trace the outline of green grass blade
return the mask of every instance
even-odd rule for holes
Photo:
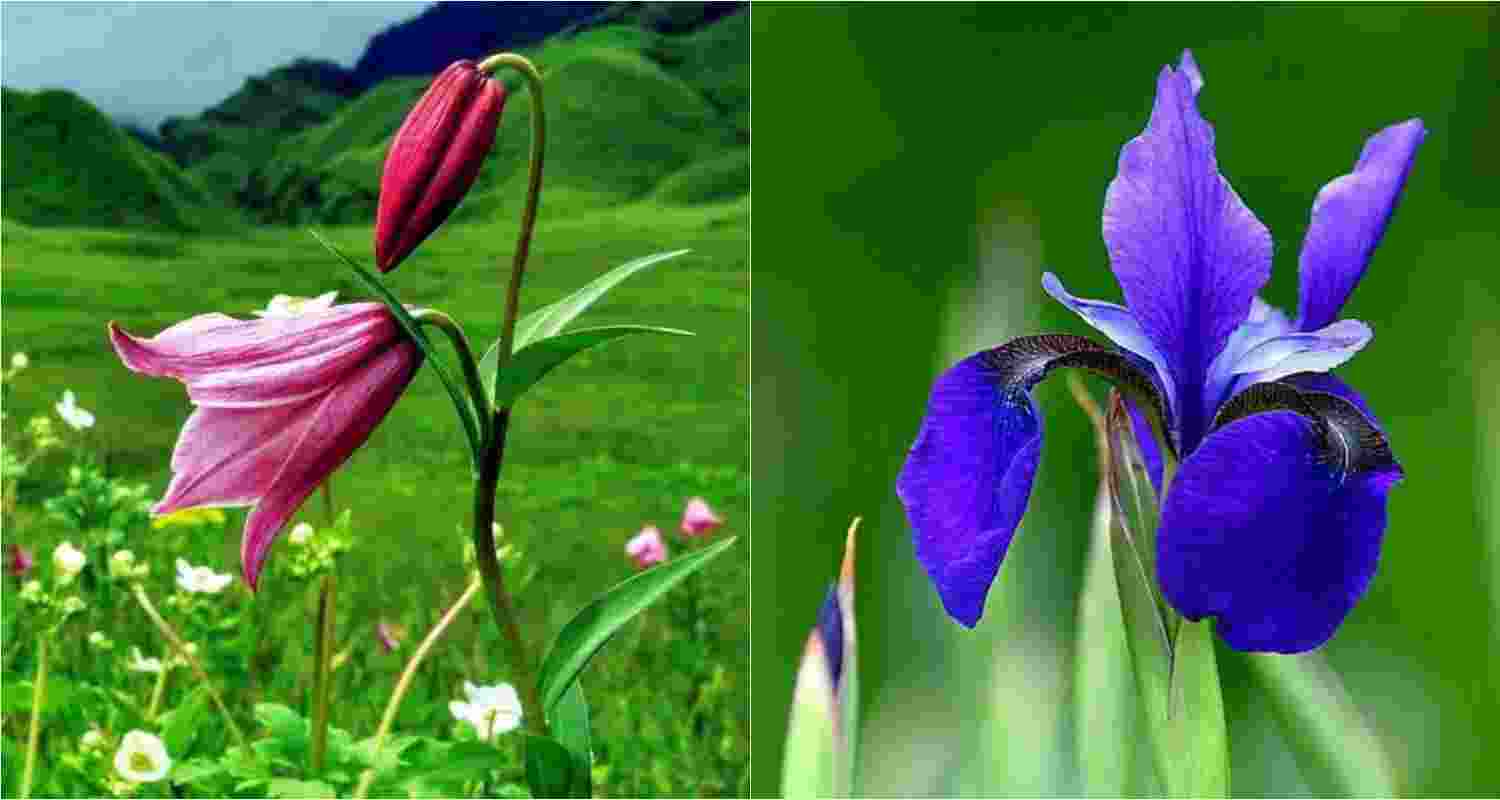
[[[682,336],[692,336],[692,332],[669,328],[639,325],[617,325],[582,329],[539,340],[519,350],[495,383],[490,388],[491,400],[494,408],[508,408],[527,391],[542,380],[548,373],[577,354],[618,338],[633,334],[648,333]],[[495,379],[495,371],[492,366],[487,371],[481,365],[481,374]]]
[[[430,341],[421,330],[418,323],[394,294],[387,289],[373,273],[346,255],[315,229],[309,228],[309,233],[336,257],[354,272],[358,280],[384,303],[402,328],[422,352],[428,364],[433,367],[451,398],[462,423],[470,446],[473,463],[477,468],[481,455],[480,428],[474,407],[463,390],[434,355],[434,349]]]
[[[550,713],[551,729],[558,742],[568,750],[574,761],[572,796],[581,797],[592,797],[592,756],[589,712],[580,681],[575,680]]]
[[[545,708],[553,709],[596,652],[624,625],[670,589],[733,545],[737,538],[731,538],[642,572],[620,583],[589,604],[564,626],[542,664],[538,679],[538,688]]]
[[[788,798],[819,798],[847,796],[848,792],[839,790],[840,776],[840,742],[837,733],[835,691],[829,680],[830,668],[819,638],[819,633],[815,629],[809,636],[796,681],[785,743],[782,780],[782,796]]]
[[[534,798],[548,798],[579,797],[573,792],[574,782],[574,764],[572,756],[566,748],[555,740],[541,736],[527,735],[525,743],[525,770],[528,784]]]
[[[1220,798],[1229,796],[1228,740],[1211,621],[1184,622],[1179,625],[1175,649],[1170,697],[1169,717],[1165,722],[1171,757],[1166,779],[1168,795],[1175,797]]]
[[[1336,674],[1319,653],[1287,654],[1243,654],[1268,698],[1284,738],[1312,792],[1321,796],[1358,797],[1396,797],[1400,792],[1396,770],[1377,734],[1347,692]]]

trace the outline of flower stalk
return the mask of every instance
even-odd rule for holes
[[[545,712],[536,686],[535,675],[511,598],[504,585],[503,572],[496,556],[493,529],[497,491],[512,410],[507,407],[485,411],[494,417],[484,441],[476,483],[474,530],[477,565],[488,591],[490,604],[497,622],[508,641],[512,670],[519,685],[527,728],[539,735],[546,735],[547,727]],[[510,67],[524,74],[529,86],[532,128],[527,196],[506,290],[506,304],[497,354],[496,379],[504,372],[511,360],[520,306],[520,293],[539,206],[545,150],[545,116],[541,74],[530,61],[516,54],[502,53],[480,62],[481,72],[491,72],[501,67]]]
[[[44,634],[38,637],[37,663],[34,681],[32,709],[20,794],[21,800],[26,800],[31,796],[31,792],[39,743],[41,713],[44,704],[47,673],[48,649],[48,635]]]
[[[474,580],[454,604],[448,609],[415,650],[395,685],[375,735],[372,752],[379,753],[388,735],[396,713],[415,676],[418,669],[436,643],[447,629],[484,585],[482,581]],[[366,797],[375,776],[375,769],[368,769],[363,773],[353,796],[358,799]]]
[[[175,653],[185,659],[219,710],[237,744],[248,753],[248,744],[242,731],[231,715],[201,664],[172,627],[160,614],[141,585],[137,584],[133,588],[134,597],[159,631],[172,647]]]
[[[321,774],[324,765],[329,717],[329,696],[331,680],[331,667],[334,645],[334,607],[336,592],[336,582],[333,573],[326,573],[321,578],[315,636],[315,669],[313,689],[313,709],[311,725],[310,767],[314,775]]]

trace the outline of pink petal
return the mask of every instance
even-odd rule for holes
[[[705,534],[721,526],[723,521],[712,510],[702,498],[694,497],[686,505],[680,527],[683,533],[689,536],[696,536]]]
[[[266,492],[306,430],[320,397],[297,404],[254,409],[222,408],[202,408],[195,410],[180,433],[171,462],[173,477],[166,495],[152,510],[155,514],[166,514],[184,508],[213,505],[217,506],[250,505]]]
[[[362,445],[395,403],[415,375],[422,359],[414,344],[403,341],[381,352],[335,386],[324,398],[308,411],[309,422],[287,459],[247,519],[241,549],[243,575],[248,585],[254,590],[272,541],[306,498]]]
[[[177,378],[187,386],[190,399],[199,406],[251,408],[296,403],[318,395],[365,361],[371,351],[399,338],[398,326],[381,304],[357,302],[295,317],[238,320],[219,314],[202,315],[173,326],[147,340],[132,336],[111,322],[110,335],[115,348],[128,368],[148,375]]]

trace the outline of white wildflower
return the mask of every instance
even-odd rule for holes
[[[310,298],[280,294],[274,295],[265,310],[252,312],[257,316],[263,318],[290,319],[301,315],[323,311],[331,308],[337,295],[337,291],[332,291]]]
[[[54,550],[53,559],[54,568],[61,578],[70,579],[79,573],[87,561],[85,554],[69,542],[64,541]]]
[[[23,352],[17,352],[12,355],[11,365],[14,370],[21,370],[29,367],[29,357]]]
[[[179,557],[176,562],[177,574],[176,582],[178,587],[186,592],[195,593],[216,594],[223,590],[234,578],[230,573],[217,573],[209,567],[195,567]]]
[[[292,530],[289,535],[289,540],[292,544],[301,545],[305,544],[313,534],[314,530],[312,526],[305,522],[299,522]]]
[[[163,664],[159,658],[145,658],[138,647],[132,647],[127,667],[128,671],[158,674],[163,671]]]
[[[64,392],[62,401],[55,405],[57,412],[69,426],[77,430],[82,430],[92,427],[95,423],[95,418],[93,414],[77,406],[75,394],[70,390]]]
[[[171,765],[171,760],[161,739],[154,735],[141,730],[132,730],[124,736],[114,760],[115,769],[121,777],[134,783],[147,783],[161,780],[166,777]]]
[[[455,717],[472,725],[480,739],[488,741],[519,726],[522,716],[522,708],[519,697],[514,687],[505,683],[488,687],[481,686],[465,681],[464,686],[466,701],[450,701],[450,710]]]

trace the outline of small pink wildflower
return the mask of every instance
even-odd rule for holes
[[[648,525],[638,534],[627,542],[625,549],[626,554],[632,559],[638,569],[645,569],[660,563],[667,558],[667,549],[659,530],[656,526]]]
[[[708,534],[723,524],[723,520],[714,513],[705,500],[700,497],[695,497],[689,500],[684,510],[680,528],[683,533],[690,537],[695,537]]]

